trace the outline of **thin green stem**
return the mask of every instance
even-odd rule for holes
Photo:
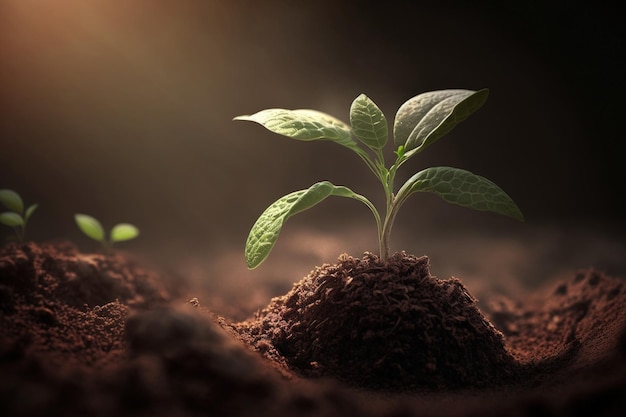
[[[381,217],[380,214],[373,204],[361,195],[358,199],[367,205],[373,213],[376,220],[378,233],[380,258],[384,262],[388,260],[390,253],[390,238],[393,225],[400,207],[406,198],[404,195],[398,195],[394,194],[394,187],[396,172],[401,165],[408,160],[411,155],[407,156],[406,154],[402,153],[398,155],[394,164],[388,170],[385,165],[384,155],[381,149],[375,150],[375,160],[373,160],[367,152],[357,147],[354,150],[364,161],[370,169],[381,182],[385,195],[385,212],[384,221]]]
[[[382,239],[383,243],[381,246],[385,247],[387,251],[380,255],[384,260],[387,260],[388,254],[389,242],[392,228],[400,208],[407,199],[410,194],[411,185],[404,184],[394,197],[390,205],[386,214],[382,229]],[[395,164],[392,169],[395,173]]]
[[[381,250],[381,257],[383,261],[387,260],[389,256],[389,245],[392,228],[396,217],[400,207],[403,201],[395,197],[394,198],[389,207],[385,217],[382,229],[381,236],[381,245],[380,245],[383,250]]]
[[[383,185],[386,197],[386,208],[384,221],[379,236],[379,244],[381,260],[384,262],[388,260],[390,249],[390,238],[391,230],[397,212],[396,205],[396,197],[394,194],[394,187],[395,177],[398,166],[397,162],[386,171],[386,177]]]

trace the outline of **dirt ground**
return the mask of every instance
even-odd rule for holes
[[[336,416],[626,416],[626,287],[624,279],[590,268],[542,287],[519,299],[494,293],[478,307],[471,291],[458,278],[440,279],[430,276],[428,258],[397,253],[388,264],[367,253],[360,257],[341,255],[335,263],[318,267],[283,296],[272,299],[266,307],[245,319],[218,316],[203,295],[185,297],[174,282],[125,253],[81,253],[71,243],[9,244],[0,249],[0,415],[5,416]]]

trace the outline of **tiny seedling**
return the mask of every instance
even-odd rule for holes
[[[382,184],[386,199],[384,218],[370,200],[344,186],[337,186],[327,181],[317,182],[307,189],[293,192],[277,200],[264,211],[253,226],[247,239],[245,253],[247,264],[250,269],[256,268],[267,258],[275,243],[285,221],[292,216],[316,205],[331,195],[352,198],[362,202],[373,212],[377,226],[380,255],[383,261],[388,259],[390,235],[395,218],[400,208],[410,195],[416,192],[428,192],[436,194],[448,202],[473,209],[495,212],[523,221],[523,215],[512,199],[500,188],[488,179],[461,169],[449,167],[433,167],[422,170],[411,177],[395,193],[394,182],[398,168],[407,161],[441,138],[483,105],[488,97],[488,89],[476,91],[454,89],[428,92],[415,96],[404,103],[396,113],[393,128],[393,139],[395,162],[387,168],[383,151],[389,136],[387,119],[377,105],[363,93],[353,101],[350,111],[350,125],[319,111],[307,109],[290,110],[277,108],[263,110],[252,115],[237,116],[233,119],[254,122],[275,133],[302,141],[329,140],[354,151],[365,163]]]
[[[104,249],[110,248],[114,243],[134,239],[139,235],[139,229],[134,225],[126,223],[121,223],[114,226],[111,230],[107,240],[105,230],[99,221],[93,217],[85,214],[75,214],[74,218],[80,230],[89,237],[101,243]]]
[[[4,212],[0,213],[0,223],[13,228],[15,235],[15,239],[20,242],[24,241],[26,225],[29,220],[37,208],[39,204],[34,204],[25,209],[25,207],[22,199],[18,193],[12,190],[6,189],[2,189],[0,192],[0,202],[9,210]]]

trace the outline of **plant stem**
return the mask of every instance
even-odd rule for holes
[[[390,235],[397,211],[396,206],[396,198],[393,191],[394,189],[395,176],[397,169],[397,164],[393,164],[386,172],[386,177],[383,183],[383,187],[385,191],[386,201],[386,210],[383,225],[379,235],[379,247],[381,260],[385,262],[389,259]]]
[[[389,257],[389,245],[392,228],[399,208],[401,204],[396,197],[392,196],[392,200],[388,205],[381,233],[380,244],[381,258],[383,262],[387,261]]]

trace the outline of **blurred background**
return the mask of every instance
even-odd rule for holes
[[[119,246],[141,255],[169,274],[232,295],[262,281],[267,291],[257,296],[259,305],[288,288],[318,264],[335,261],[342,251],[359,257],[365,251],[377,251],[374,219],[361,203],[335,198],[289,220],[268,262],[252,272],[245,269],[243,250],[248,231],[260,213],[278,197],[323,179],[343,184],[379,203],[383,190],[360,160],[348,150],[328,142],[303,143],[277,136],[252,123],[232,122],[233,117],[271,107],[319,109],[347,121],[351,101],[363,92],[377,103],[391,123],[399,105],[421,92],[446,88],[491,89],[487,104],[423,154],[402,167],[399,182],[426,166],[445,165],[463,168],[492,179],[516,201],[526,216],[526,223],[452,206],[431,195],[415,195],[401,210],[392,237],[392,250],[431,256],[432,273],[443,278],[452,275],[496,288],[508,280],[529,285],[590,265],[616,275],[626,272],[624,140],[622,121],[624,92],[624,31],[620,13],[605,6],[557,1],[464,1],[410,2],[197,0],[4,0],[0,1],[0,187],[17,190],[27,202],[40,205],[26,232],[35,241],[70,239],[87,252],[98,246],[77,231],[72,214],[85,213],[98,217],[107,228],[118,222],[132,222],[142,230],[142,237]],[[2,225],[0,238],[11,233]]]

